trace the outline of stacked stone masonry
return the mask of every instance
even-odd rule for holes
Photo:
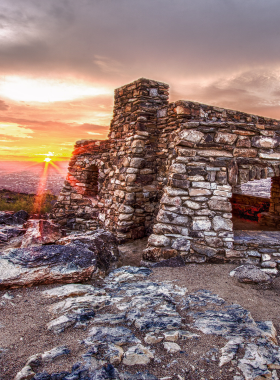
[[[144,253],[144,260],[159,261],[180,255],[185,262],[228,261],[234,257],[234,237],[232,221],[232,208],[230,200],[235,186],[257,179],[272,177],[272,198],[269,210],[260,219],[263,224],[280,224],[280,121],[235,111],[188,101],[168,102],[168,84],[142,78],[116,90],[113,116],[107,141],[80,140],[76,143],[65,184],[53,211],[53,216],[61,225],[80,230],[105,228],[115,233],[120,242],[149,235],[148,246]]]

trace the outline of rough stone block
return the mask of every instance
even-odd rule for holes
[[[217,254],[217,250],[213,248],[207,247],[209,246],[193,243],[192,242],[191,247],[196,253],[207,256],[208,257],[212,257],[216,255]]]
[[[228,200],[218,196],[213,196],[209,201],[208,203],[210,210],[213,210],[227,212],[231,212],[232,208],[231,204]]]
[[[180,140],[183,140],[195,143],[199,143],[204,135],[202,132],[194,130],[183,130],[179,135]]]
[[[213,219],[213,227],[215,231],[219,231],[223,230],[232,231],[233,228],[233,224],[231,220],[223,218],[219,216],[215,216]]]
[[[192,224],[192,229],[195,231],[210,231],[211,227],[211,222],[209,218],[197,217],[198,218],[194,218]]]
[[[211,191],[206,189],[202,189],[190,188],[189,191],[189,195],[193,197],[198,196],[211,195],[212,193]]]
[[[162,247],[170,245],[170,239],[164,235],[161,235],[151,234],[148,240],[148,244],[158,247]]]
[[[175,240],[174,240],[171,246],[171,248],[181,251],[189,251],[190,247],[190,240],[186,238],[182,237],[183,238],[179,238]]]
[[[235,134],[222,132],[218,132],[215,136],[214,140],[216,143],[225,144],[229,144],[231,145],[236,141],[237,137]]]

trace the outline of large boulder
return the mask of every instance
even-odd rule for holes
[[[34,220],[36,219],[31,219],[24,225],[27,230],[24,237],[22,241],[21,247],[24,248],[32,246],[38,246],[44,244],[49,244],[54,243],[61,238],[63,234],[60,226],[56,224],[51,221],[42,219]]]
[[[13,219],[16,225],[17,224],[21,224],[25,223],[28,219],[29,218],[29,214],[25,211],[24,210],[20,210],[20,211],[14,213],[13,218]]]
[[[230,272],[230,276],[236,278],[239,282],[243,283],[262,284],[270,284],[272,280],[270,276],[256,266],[247,264],[248,265],[242,265],[236,268],[232,271]]]
[[[79,238],[78,235],[72,235],[68,240],[63,241],[64,244],[53,244],[13,249],[8,250],[0,257],[0,290],[11,287],[28,286],[38,284],[63,283],[71,283],[89,280],[96,273],[99,268],[103,270],[110,268],[111,264],[118,260],[118,250],[116,240],[112,234],[106,231],[99,230],[91,233],[90,237]]]
[[[78,242],[83,244],[87,246],[87,248],[94,252],[96,256],[97,264],[98,268],[104,271],[108,271],[113,263],[117,261],[119,257],[119,251],[117,245],[117,241],[114,235],[108,231],[100,229],[92,231],[82,234],[72,234],[57,241],[56,244],[60,244],[63,245],[67,244],[72,243],[76,244]]]

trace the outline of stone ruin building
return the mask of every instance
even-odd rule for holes
[[[113,118],[107,140],[82,140],[76,142],[66,181],[51,216],[65,228],[84,231],[103,227],[113,232],[120,242],[149,236],[148,244],[143,256],[144,260],[157,261],[179,256],[185,263],[210,261],[215,262],[235,261],[261,263],[263,267],[275,269],[280,261],[280,234],[271,232],[265,235],[259,231],[261,238],[256,240],[248,231],[237,234],[233,232],[232,213],[232,195],[236,186],[257,179],[272,178],[271,197],[267,202],[267,208],[262,208],[264,202],[260,202],[258,217],[260,226],[280,227],[280,121],[254,115],[193,102],[180,100],[172,103],[168,101],[169,85],[159,82],[142,78],[115,90]],[[242,197],[234,202],[245,203]],[[253,200],[254,207],[258,207],[258,202]]]

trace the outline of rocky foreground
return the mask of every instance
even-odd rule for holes
[[[37,305],[33,312],[44,315],[44,325],[37,330],[38,347],[50,347],[50,342],[58,342],[50,350],[30,351],[27,344],[23,351],[32,353],[30,357],[18,350],[18,355],[24,356],[25,364],[19,372],[11,370],[9,356],[16,347],[10,344],[11,335],[0,348],[0,362],[4,366],[0,372],[0,380],[101,380],[105,379],[128,380],[188,380],[211,380],[221,379],[246,380],[277,379],[280,374],[280,349],[278,345],[276,330],[270,320],[255,321],[249,311],[237,304],[227,302],[217,294],[205,288],[191,292],[186,287],[173,284],[177,279],[168,281],[163,278],[153,278],[153,271],[159,270],[163,273],[168,268],[125,266],[115,269],[119,254],[116,241],[113,235],[103,229],[84,233],[73,233],[67,236],[52,222],[45,220],[30,220],[23,224],[26,214],[2,214],[0,269],[0,286],[1,296],[0,309],[11,308],[13,314],[22,294],[11,289],[37,285],[56,284],[46,289],[37,288]],[[272,287],[273,278],[253,265],[244,265],[231,271],[232,280],[242,284],[251,283]],[[7,336],[4,330],[12,316],[6,315],[6,320],[0,320],[0,330]],[[25,323],[25,318],[19,322],[19,315],[14,323]],[[18,310],[24,314],[26,308],[21,306]],[[47,335],[54,337],[46,344]],[[203,284],[203,278],[199,278],[199,284]],[[182,266],[173,262],[168,265]],[[30,301],[27,297],[22,304]],[[34,328],[31,322],[29,330]],[[124,247],[120,252],[126,252]]]
[[[51,301],[46,311],[48,315],[48,322],[45,328],[60,337],[61,345],[45,352],[33,353],[15,379],[54,380],[133,379],[137,380],[176,379],[226,379],[243,380],[278,379],[280,364],[280,349],[277,342],[276,331],[272,323],[268,321],[255,321],[247,310],[236,304],[229,304],[216,294],[204,289],[193,293],[169,281],[152,281],[152,269],[127,266],[115,270],[98,286],[78,284],[63,285],[42,291],[40,297]],[[58,364],[72,353],[68,346],[64,344],[64,337],[70,329],[82,331],[82,339],[75,340],[75,347],[79,347],[79,355],[72,358],[72,362],[66,369]],[[61,371],[52,372],[54,362]]]

